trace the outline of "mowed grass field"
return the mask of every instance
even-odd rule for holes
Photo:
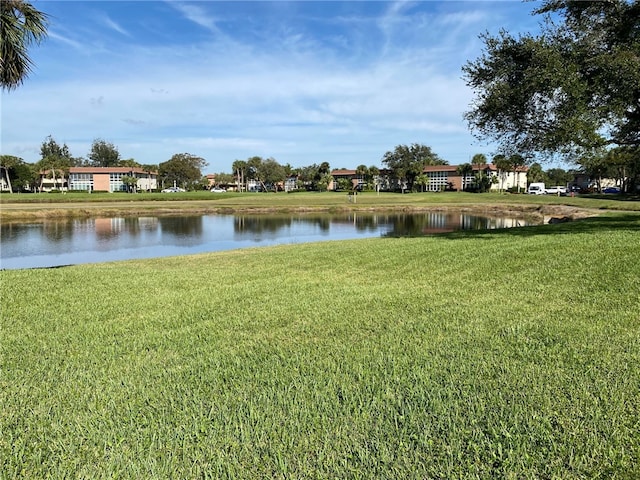
[[[484,232],[462,232],[427,238],[384,238],[271,247],[193,256],[36,270],[0,271],[0,478],[403,478],[531,478],[640,478],[640,214],[618,212],[569,223]]]

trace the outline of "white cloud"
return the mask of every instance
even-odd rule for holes
[[[291,9],[281,24],[263,26],[263,30],[232,34],[213,8],[218,2],[183,3],[167,2],[173,12],[206,31],[190,41],[178,36],[174,42],[155,43],[135,36],[138,32],[111,12],[103,14],[104,35],[95,37],[64,24],[49,34],[53,41],[40,52],[43,72],[16,91],[3,95],[2,153],[17,154],[31,162],[39,159],[39,146],[48,134],[68,145],[75,156],[86,156],[95,137],[114,142],[124,159],[132,157],[141,163],[159,163],[184,150],[209,160],[211,171],[228,171],[233,160],[254,155],[270,156],[295,166],[334,160],[342,166],[378,164],[383,153],[401,143],[428,143],[436,153],[453,162],[464,160],[473,141],[461,117],[471,100],[471,93],[460,78],[462,62],[478,54],[476,36],[491,16],[475,3],[461,11],[455,2],[440,12],[428,3],[397,2],[387,6],[382,15],[341,14],[330,18],[313,18],[313,28]],[[84,44],[76,39],[87,36]],[[250,29],[262,27],[256,22]],[[321,35],[316,30],[326,26]]]
[[[171,1],[167,3],[187,19],[197,25],[215,33],[221,33],[217,25],[217,21],[215,17],[208,14],[207,10],[198,5],[181,3],[180,2]]]
[[[101,18],[101,22],[109,28],[114,31],[115,31],[120,34],[129,37],[132,35],[121,26],[110,18],[110,17],[105,15]]]

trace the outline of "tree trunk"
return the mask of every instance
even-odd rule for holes
[[[12,187],[9,175],[8,169],[5,167],[0,167],[4,170],[7,183],[9,190],[10,193],[13,193]]]

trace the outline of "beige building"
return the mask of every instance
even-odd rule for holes
[[[424,190],[435,192],[446,190],[459,191],[474,184],[477,175],[480,171],[492,179],[490,191],[506,190],[513,188],[525,191],[527,187],[527,178],[528,166],[519,167],[514,171],[500,171],[493,163],[479,166],[473,165],[471,170],[464,180],[458,171],[459,165],[438,165],[425,167],[424,173],[429,179],[428,184],[424,186]],[[345,178],[351,181],[354,188],[364,184],[364,178],[356,174],[356,170],[340,169],[331,171],[333,179],[329,186],[329,190],[335,190],[338,179]],[[390,177],[390,171],[381,168],[377,182],[382,190],[392,190],[398,186],[398,180]]]
[[[65,190],[98,191],[112,192],[127,191],[127,185],[121,180],[125,177],[133,177],[137,179],[136,190],[141,191],[157,190],[157,172],[148,172],[139,167],[70,167],[68,177],[64,178],[59,175],[55,177],[49,171],[41,173],[41,191],[47,192],[53,189]]]
[[[473,184],[477,174],[481,172],[488,176],[492,181],[490,191],[507,190],[513,188],[519,188],[521,192],[527,189],[527,178],[528,166],[519,167],[514,171],[506,171],[498,169],[494,164],[487,164],[485,165],[472,165],[472,169],[464,179],[458,172],[458,166],[454,165],[443,165],[429,166],[425,167],[424,173],[428,176],[429,182],[425,188],[428,191],[454,190],[458,191]]]

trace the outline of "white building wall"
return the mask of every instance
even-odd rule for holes
[[[526,190],[527,186],[527,172],[510,172],[502,171],[500,172],[492,172],[492,176],[495,176],[498,180],[498,182],[491,185],[491,190],[496,191],[501,189],[506,190],[514,187],[518,187],[522,190]]]

